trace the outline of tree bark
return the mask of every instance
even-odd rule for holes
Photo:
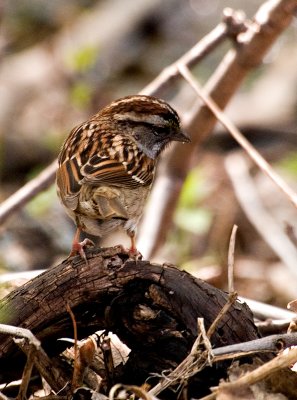
[[[73,329],[71,319],[66,309],[67,302],[76,317],[79,338],[83,338],[97,330],[106,329],[116,333],[131,349],[129,361],[121,371],[120,381],[135,384],[142,383],[152,372],[159,373],[166,369],[174,368],[186,357],[197,335],[197,317],[204,317],[206,330],[227,301],[228,295],[224,292],[171,265],[163,265],[153,264],[148,261],[133,261],[118,247],[88,251],[88,266],[79,256],[69,259],[45,272],[11,293],[0,302],[0,322],[30,329],[42,343],[42,346],[50,356],[56,355],[62,350],[63,342],[56,342],[59,337],[73,337]],[[251,340],[259,337],[251,313],[246,304],[236,302],[220,322],[211,340],[214,347]],[[23,366],[23,357],[10,336],[0,334],[0,383],[20,377]]]

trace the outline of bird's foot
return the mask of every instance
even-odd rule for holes
[[[142,255],[137,249],[136,247],[125,248],[124,246],[120,245],[121,253],[126,254],[128,255],[129,259],[131,259],[135,261],[142,260],[143,256]]]
[[[143,256],[142,255],[136,248],[134,249],[130,249],[132,248],[128,249],[128,252],[129,258],[135,261],[139,261],[142,260]]]
[[[135,246],[131,246],[128,250],[129,258],[131,258],[135,260],[141,260],[143,257],[141,253],[139,252]]]
[[[127,255],[128,253],[129,259],[133,259],[134,261],[141,260],[142,260],[143,256],[142,255],[137,249],[136,244],[135,231],[127,231],[128,236],[130,237],[131,243],[130,247],[127,251],[127,248],[126,251]]]
[[[69,257],[71,257],[75,256],[79,254],[81,257],[86,263],[88,266],[88,262],[85,251],[85,248],[90,247],[94,247],[95,245],[93,241],[87,238],[86,238],[81,242],[75,241],[73,242],[71,251]]]

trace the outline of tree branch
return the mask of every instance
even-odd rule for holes
[[[7,199],[1,203],[0,208],[0,225],[4,223],[9,217],[17,211],[24,206],[33,198],[42,191],[46,189],[51,186],[54,180],[57,167],[57,160],[56,160],[42,171],[38,176],[31,180],[12,195]]]
[[[288,269],[293,276],[297,277],[296,263],[297,257],[297,249],[285,233],[282,225],[278,223],[268,211],[262,203],[255,184],[249,173],[249,166],[246,157],[240,154],[232,154],[227,157],[225,163],[226,170],[232,183],[237,198],[242,209],[251,223],[264,240],[270,247]],[[297,196],[295,193],[295,199],[297,202]],[[288,196],[291,201],[292,196]]]
[[[141,228],[138,247],[146,258],[151,258],[164,242],[168,231],[184,179],[190,167],[192,158],[202,140],[211,132],[217,120],[205,104],[201,106],[199,101],[188,116],[184,117],[184,129],[191,134],[192,143],[181,147],[173,146],[169,155],[164,164],[161,176],[156,180],[151,197]],[[214,100],[221,109],[225,107],[249,71],[258,66],[269,49],[280,35],[290,24],[297,5],[297,0],[268,0],[257,12],[252,23],[246,32],[238,35],[236,47],[228,52],[217,69],[206,84],[204,88],[205,93]]]
[[[241,14],[228,9],[225,13],[224,22],[221,23],[172,65],[164,69],[157,78],[152,81],[141,93],[148,95],[158,95],[166,87],[173,83],[178,78],[180,78],[180,74],[176,66],[178,62],[182,62],[189,66],[192,66],[200,61],[204,57],[212,51],[229,36],[234,36],[239,33],[244,31],[246,28]],[[0,225],[4,223],[12,214],[21,208],[36,195],[50,186],[54,182],[57,163],[57,159],[54,162],[37,176],[21,188],[6,200],[0,204]]]

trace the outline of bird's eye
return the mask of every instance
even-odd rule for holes
[[[167,129],[164,127],[162,127],[154,126],[153,130],[153,134],[156,136],[166,136],[167,133]]]

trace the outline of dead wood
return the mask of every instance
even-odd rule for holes
[[[51,357],[60,353],[65,343],[56,340],[60,337],[73,337],[73,328],[70,315],[67,311],[67,303],[75,315],[78,331],[78,337],[82,338],[100,329],[110,330],[117,334],[131,349],[129,360],[116,376],[118,382],[133,384],[140,384],[152,373],[160,374],[165,370],[175,368],[188,354],[197,335],[197,318],[202,316],[207,330],[228,299],[227,294],[173,266],[153,264],[148,261],[133,261],[118,247],[104,249],[97,249],[88,252],[89,266],[78,257],[67,260],[38,276],[10,294],[0,302],[0,319],[1,323],[28,328],[40,340],[44,349]],[[250,311],[244,303],[236,302],[222,319],[211,339],[213,348],[255,339],[259,336]],[[20,351],[10,336],[0,334],[0,382],[6,382],[20,377],[25,362]],[[209,387],[209,379],[204,386]]]

